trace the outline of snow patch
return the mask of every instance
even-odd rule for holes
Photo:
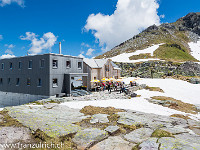
[[[132,53],[124,53],[111,58],[109,58],[113,60],[111,61],[117,62],[132,63],[140,62],[144,61],[155,60],[161,60],[159,59],[143,59],[135,60],[131,60],[128,58],[134,55],[137,55],[150,53],[152,57],[154,52],[154,51],[158,49],[160,45],[163,45],[163,43],[161,44],[154,45],[148,48],[142,50],[138,50]]]
[[[189,46],[191,50],[191,55],[195,58],[200,61],[200,41],[197,41],[197,43],[192,42],[188,43]]]
[[[199,100],[200,94],[200,84],[192,84],[188,82],[180,80],[170,79],[143,79],[136,81],[140,84],[145,84],[151,87],[160,87],[166,93],[161,93],[154,96],[162,96],[171,97],[175,99],[180,100],[183,102],[193,104],[200,104],[200,98]],[[150,93],[146,94],[146,98],[150,97],[147,95]]]
[[[138,111],[146,113],[151,113],[160,115],[169,116],[173,114],[177,114],[190,115],[191,118],[196,120],[200,118],[200,114],[196,115],[186,113],[182,112],[155,104],[151,103],[147,100],[145,99],[155,96],[163,96],[175,98],[175,99],[180,100],[186,103],[196,104],[200,104],[200,99],[199,101],[200,93],[200,85],[195,85],[184,81],[172,79],[138,79],[135,81],[141,84],[146,84],[153,87],[159,87],[164,90],[165,93],[163,93],[155,91],[144,90],[140,90],[136,92],[139,95],[141,95],[141,97],[137,97],[132,99],[116,99],[104,100],[86,101],[66,102],[59,105],[64,105],[70,107],[70,108],[81,109],[86,106],[92,105],[90,106],[105,107],[113,107],[121,109],[126,109]],[[131,79],[132,80],[136,78],[126,78],[128,79],[124,79],[124,80],[126,84],[130,83]]]

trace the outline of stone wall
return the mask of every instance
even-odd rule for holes
[[[24,104],[36,101],[36,100],[40,100],[43,99],[48,98],[47,96],[35,95],[25,94],[17,93],[5,92],[1,92],[0,90],[0,108],[8,106],[15,106]]]

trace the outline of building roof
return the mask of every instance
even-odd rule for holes
[[[83,60],[89,67],[94,68],[101,68],[105,65],[108,60],[109,59],[92,59],[84,58]],[[118,66],[111,61],[111,63],[115,70],[116,69],[120,69]]]
[[[67,57],[76,58],[83,59],[83,58],[76,56],[67,55],[52,53],[47,53],[43,54],[40,54],[32,55],[20,56],[16,57],[18,56],[14,57],[6,58],[0,59],[0,60],[11,59],[21,58],[28,57],[40,56],[45,55],[52,55],[56,56]]]
[[[92,59],[84,58],[83,60],[89,67],[94,68],[101,68],[106,64],[107,60],[108,59]]]
[[[115,63],[111,61],[111,63],[115,70],[116,69],[121,70]]]

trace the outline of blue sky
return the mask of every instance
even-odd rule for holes
[[[59,48],[58,43],[62,41],[62,50],[63,54],[77,56],[81,54],[87,57],[92,57],[102,53],[116,45],[124,41],[138,33],[140,31],[152,24],[157,24],[165,22],[173,22],[190,12],[200,12],[200,1],[196,0],[192,1],[160,0],[156,3],[152,5],[150,2],[155,0],[83,0],[16,0],[11,0],[9,3],[8,0],[0,0],[0,21],[1,19],[0,28],[0,55],[8,54],[18,56],[25,56],[29,50],[29,53],[46,53],[50,51],[57,53]],[[139,5],[140,1],[142,1],[142,7],[144,6],[146,11],[150,9],[151,13],[145,13]],[[140,20],[141,16],[148,16],[147,20]],[[164,15],[165,17],[158,20],[161,15]],[[158,2],[159,8],[157,9],[157,4]],[[138,23],[140,22],[145,22],[142,24]],[[89,15],[94,14],[93,17]],[[127,3],[130,6],[126,6]]]

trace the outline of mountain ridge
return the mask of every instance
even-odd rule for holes
[[[183,17],[179,18],[176,22],[170,23],[164,23],[158,26],[154,25],[151,26],[146,29],[137,35],[134,36],[130,39],[120,44],[109,51],[101,55],[96,57],[97,58],[111,58],[120,54],[125,53],[129,53],[134,52],[137,50],[142,50],[146,48],[156,44],[165,43],[165,44],[159,47],[154,53],[154,57],[166,60],[175,61],[199,61],[193,57],[190,53],[190,48],[188,44],[190,42],[196,42],[199,40],[200,34],[200,13],[198,12],[196,13],[190,13]],[[148,58],[149,54],[145,54],[141,56],[136,56],[138,60],[139,59]],[[179,57],[174,58],[175,55]],[[133,59],[135,58],[134,56]]]

